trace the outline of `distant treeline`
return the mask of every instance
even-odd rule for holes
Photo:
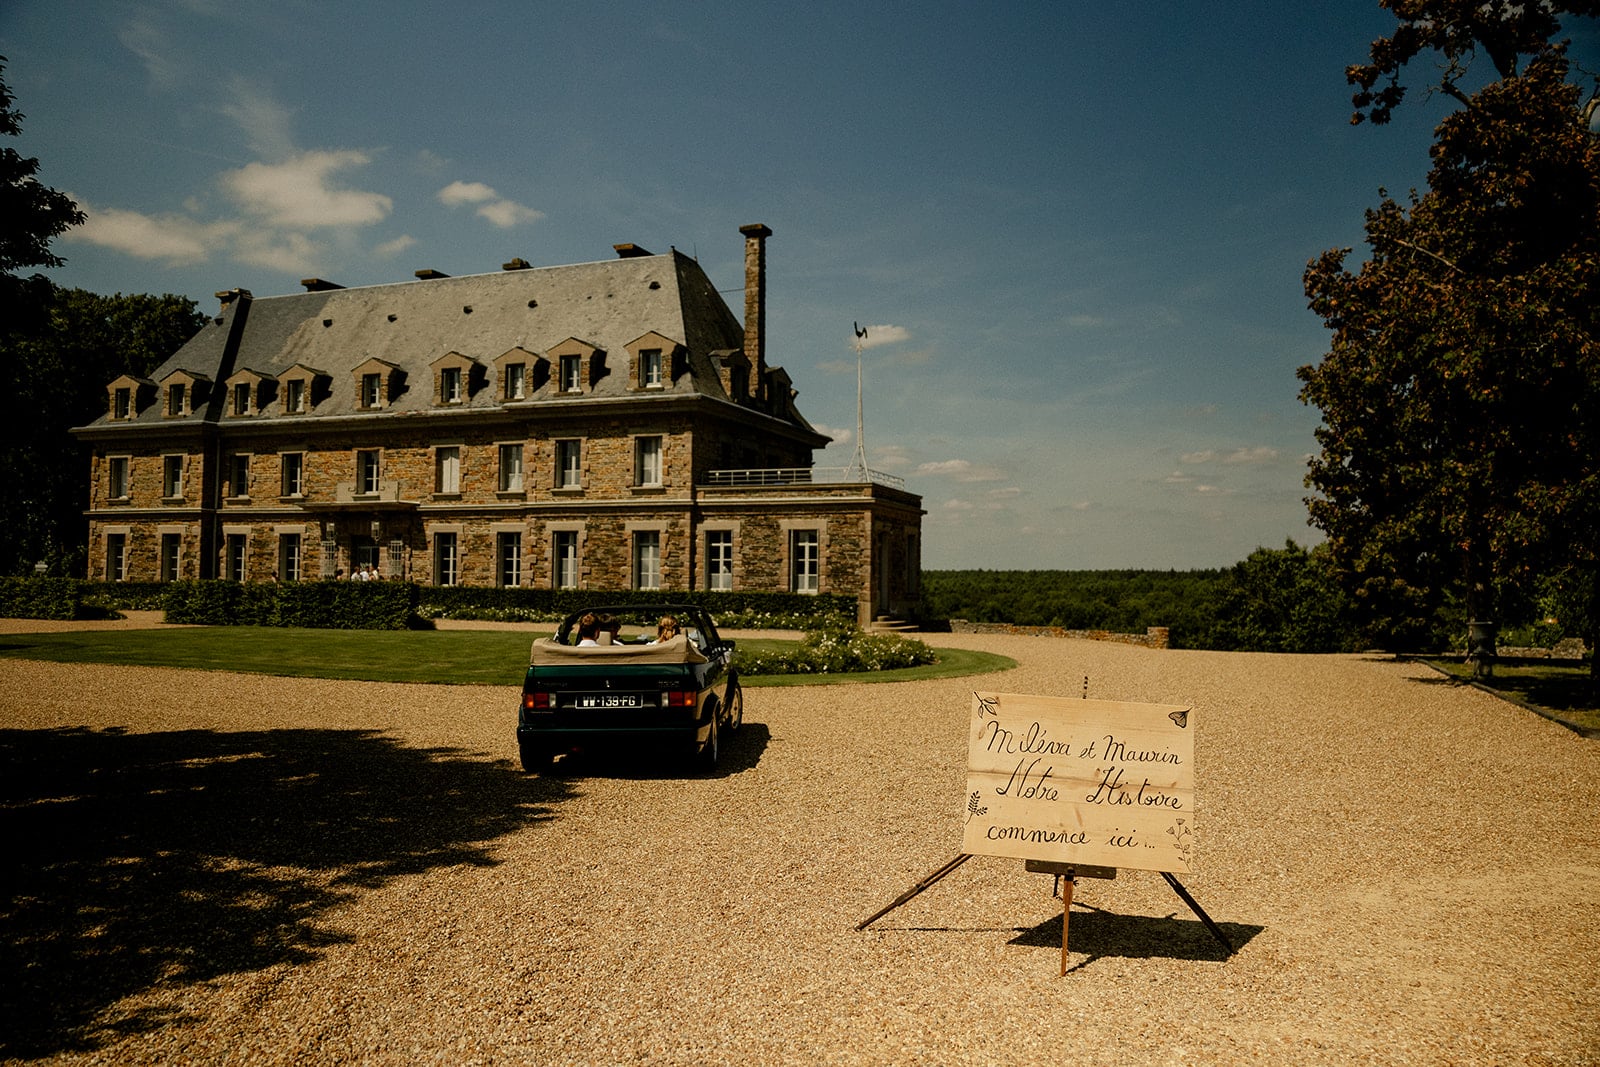
[[[1398,618],[1356,611],[1336,580],[1325,544],[1309,550],[1290,541],[1281,549],[1259,548],[1228,569],[1179,571],[1133,570],[952,570],[923,572],[924,618],[1139,633],[1154,625],[1167,627],[1172,648],[1273,652],[1344,652],[1378,647],[1392,651],[1431,651],[1462,647],[1467,628],[1463,605],[1451,599],[1430,614]],[[1508,588],[1501,591],[1500,643],[1509,646],[1551,646],[1565,636],[1581,634],[1559,620],[1584,618],[1591,609],[1542,579],[1526,594]]]
[[[1123,633],[1142,633],[1150,626],[1167,626],[1173,647],[1215,647],[1212,638],[1216,603],[1228,581],[1228,571],[1218,569],[1183,571],[1124,570],[1055,571],[989,570],[924,571],[923,576],[924,604],[929,617],[1030,626],[1052,626],[1070,629],[1101,629]]]

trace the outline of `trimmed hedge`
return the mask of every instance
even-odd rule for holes
[[[70,620],[84,617],[84,582],[68,578],[30,577],[2,577],[0,581],[0,617],[17,618]]]
[[[163,600],[166,622],[208,625],[248,625],[342,629],[406,629],[417,625],[418,587],[410,583],[346,581],[342,582],[243,583],[209,580],[168,582]]]
[[[687,604],[702,607],[711,614],[719,626],[745,628],[813,629],[832,623],[854,626],[859,602],[851,596],[758,592],[550,590],[502,588],[422,586],[419,611],[427,618],[480,619],[499,621],[556,621],[576,611],[608,604]]]

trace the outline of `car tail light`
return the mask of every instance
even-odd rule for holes
[[[523,710],[528,711],[548,712],[553,710],[552,693],[545,691],[537,691],[523,694]]]
[[[694,708],[697,704],[697,692],[693,690],[668,690],[661,693],[662,706],[670,708]]]

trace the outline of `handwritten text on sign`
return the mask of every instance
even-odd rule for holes
[[[1196,721],[1192,710],[1182,706],[1072,699],[997,693],[975,693],[970,723],[963,851],[967,853],[1178,873],[1190,871],[1195,809],[1193,743]]]

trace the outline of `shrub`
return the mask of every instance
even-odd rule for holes
[[[221,626],[240,625],[349,629],[406,629],[414,624],[417,602],[417,586],[402,582],[342,582],[242,583],[226,581],[206,580],[168,583],[163,599],[166,622]]]
[[[692,604],[709,611],[719,627],[742,628],[808,629],[828,625],[850,625],[856,617],[857,603],[854,597],[835,595],[685,591],[554,590],[427,586],[420,589],[419,613],[428,618],[529,622],[557,621],[574,612],[609,604]]]
[[[833,627],[808,632],[798,648],[770,653],[738,652],[736,661],[740,672],[751,675],[796,674],[834,674],[896,669],[931,664],[937,659],[931,648],[922,642],[893,634],[870,634],[853,628]]]
[[[28,577],[0,577],[0,617],[43,619],[74,619],[83,617],[83,582],[67,578]]]

